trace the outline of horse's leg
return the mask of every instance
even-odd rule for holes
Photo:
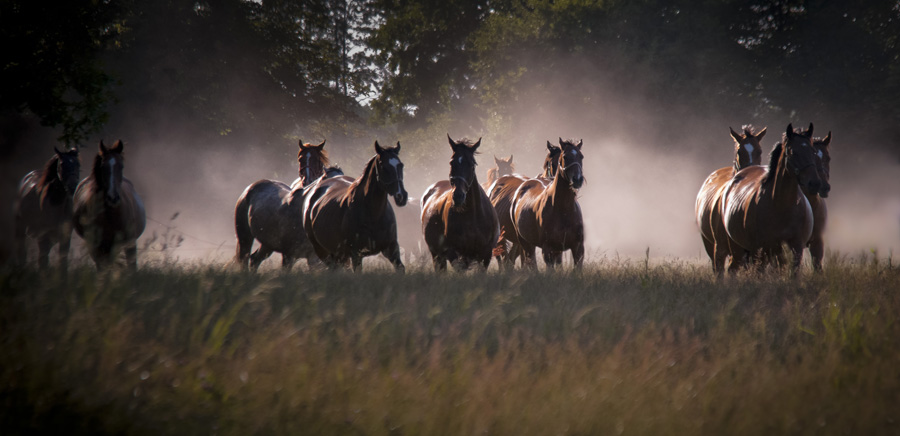
[[[40,269],[46,269],[49,265],[49,253],[52,246],[52,239],[48,236],[42,236],[38,241],[39,254],[38,255],[38,264]]]
[[[583,241],[582,243],[578,243],[573,247],[572,247],[571,251],[573,258],[574,267],[579,270],[583,268],[583,264],[585,252]]]
[[[399,244],[394,242],[385,250],[381,253],[395,266],[395,271],[401,273],[405,273],[405,267],[402,261]]]
[[[17,266],[23,266],[27,263],[26,234],[26,230],[27,228],[22,218],[18,216],[16,218],[15,232],[16,254],[16,260]]]
[[[136,242],[134,242],[124,247],[124,252],[126,259],[126,263],[129,268],[133,271],[137,271],[137,249]]]
[[[714,241],[710,240],[705,237],[701,235],[702,240],[706,251],[711,261],[713,270],[715,273],[720,274],[722,271],[722,269],[718,267],[716,255],[716,245]]]
[[[61,232],[58,250],[59,250],[59,265],[64,275],[67,275],[68,263],[68,258],[70,250],[72,229],[70,225],[65,225]]]
[[[542,248],[542,256],[546,266],[548,270],[553,269],[557,266],[557,261],[556,259],[559,253],[551,250]]]
[[[809,250],[812,261],[812,264],[815,271],[818,272],[822,270],[822,265],[824,254],[824,240],[821,235],[816,235],[809,243]]]
[[[260,244],[259,248],[254,252],[250,256],[250,269],[256,270],[262,262],[270,256],[274,251],[263,245]]]
[[[533,270],[537,269],[536,257],[535,251],[536,247],[532,245],[525,243],[520,244],[523,257],[523,268],[527,268]]]
[[[287,253],[282,253],[282,269],[285,271],[290,271],[296,259],[294,256],[286,254]]]
[[[447,267],[447,257],[442,253],[432,253],[433,266],[436,273],[446,272]]]
[[[361,271],[362,263],[362,256],[357,253],[355,253],[350,256],[351,268],[353,272],[357,272]]]
[[[249,222],[249,211],[250,201],[242,196],[238,201],[235,207],[235,231],[237,242],[236,249],[235,260],[243,269],[247,269],[254,238]]]

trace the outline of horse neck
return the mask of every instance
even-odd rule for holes
[[[576,201],[576,196],[575,191],[568,186],[568,180],[563,178],[566,172],[559,170],[550,185],[544,192],[546,196],[550,198],[552,206],[557,208],[572,207]]]
[[[380,216],[387,205],[387,192],[383,190],[377,179],[375,164],[376,159],[374,156],[367,164],[363,173],[351,186],[349,195],[353,203],[360,205],[365,204],[371,216]]]
[[[64,202],[67,196],[69,196],[65,190],[64,182],[59,178],[57,168],[59,164],[59,158],[54,156],[47,164],[42,172],[38,185],[38,189],[42,199],[49,199],[52,204],[58,204]]]
[[[466,209],[475,211],[481,209],[482,201],[482,197],[487,197],[477,179],[477,175],[473,175],[473,179],[466,194]]]
[[[776,166],[774,175],[767,178],[763,187],[768,193],[776,207],[780,206],[788,208],[793,207],[796,202],[797,196],[800,192],[799,181],[793,173],[789,171],[786,165],[786,148],[784,148]],[[769,172],[773,171],[770,167]]]

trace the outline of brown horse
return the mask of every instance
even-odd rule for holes
[[[392,196],[396,205],[400,207],[406,205],[408,198],[403,182],[403,164],[399,158],[400,142],[393,148],[382,148],[376,140],[374,146],[376,154],[367,163],[362,175],[354,180],[344,177],[329,178],[316,183],[309,194],[304,207],[304,227],[307,236],[317,255],[331,267],[346,264],[349,260],[353,271],[359,271],[363,257],[381,253],[392,263],[398,272],[406,271],[400,256],[395,215],[387,197]]]
[[[812,264],[815,270],[821,270],[825,244],[824,241],[824,235],[827,219],[827,208],[825,199],[830,191],[830,144],[832,137],[831,132],[824,138],[814,138],[813,145],[816,149],[817,165],[820,177],[824,182],[818,194],[811,195],[804,190],[813,212],[814,218],[814,225],[811,238],[808,243],[808,246],[812,260]]]
[[[815,149],[812,145],[812,123],[806,132],[796,133],[789,123],[782,142],[776,145],[771,154],[768,166],[750,166],[741,170],[726,184],[722,204],[723,221],[729,238],[729,250],[737,261],[751,255],[762,265],[773,259],[783,263],[784,255],[782,245],[786,244],[793,254],[793,270],[801,265],[803,250],[811,238],[814,222],[813,211],[802,189],[812,195],[818,194],[823,184],[818,173]]]
[[[513,198],[517,188],[523,183],[530,179],[517,175],[500,177],[488,190],[490,200],[497,214],[501,232],[499,243],[500,254],[496,256],[501,269],[514,266],[516,259],[522,254],[519,246],[512,243],[514,228],[510,212]],[[548,152],[543,164],[543,171],[535,178],[548,185],[556,173],[559,163],[559,157],[562,151],[560,147],[547,141],[547,148]]]
[[[584,234],[582,212],[576,196],[584,181],[582,165],[583,159],[582,149],[583,141],[563,140],[559,140],[562,152],[559,158],[559,169],[549,185],[539,180],[533,179],[525,182],[516,190],[511,207],[511,213],[514,229],[514,244],[520,245],[524,256],[523,265],[536,269],[535,248],[540,246],[546,266],[553,268],[561,263],[563,251],[571,250],[576,268],[582,268],[584,253]]]
[[[736,133],[731,127],[730,132],[734,142],[734,161],[733,166],[718,169],[708,176],[701,187],[696,199],[695,210],[697,223],[706,251],[712,262],[713,271],[720,275],[723,271],[726,259],[730,254],[728,250],[727,233],[720,213],[723,188],[736,172],[750,165],[760,165],[762,150],[760,143],[766,132],[766,127],[754,134],[751,126],[743,126],[743,134]]]
[[[490,168],[487,172],[487,181],[482,184],[483,189],[488,192],[492,184],[500,177],[514,174],[515,170],[515,166],[513,163],[513,155],[511,155],[505,159],[494,156],[494,160],[496,167]]]
[[[124,248],[127,265],[133,269],[137,268],[136,240],[143,233],[146,223],[145,212],[143,202],[130,181],[123,176],[124,165],[123,144],[119,139],[111,148],[107,148],[101,140],[93,166],[92,173],[79,184],[74,195],[73,218],[75,231],[83,238],[90,254],[98,269],[102,269],[113,262],[119,248]]]
[[[300,141],[298,157],[300,177],[290,186],[278,181],[264,179],[249,185],[240,196],[235,206],[235,229],[237,241],[235,262],[245,268],[249,267],[255,269],[274,252],[282,253],[282,268],[290,270],[297,259],[305,258],[308,265],[319,263],[302,227],[303,206],[305,193],[304,188],[323,175],[329,159],[324,149],[325,141],[318,145],[305,144]],[[251,254],[254,239],[259,241],[259,247]]]
[[[481,263],[485,270],[489,265],[493,250],[497,243],[499,232],[498,220],[495,211],[483,189],[477,180],[475,154],[481,143],[481,138],[473,144],[467,138],[455,142],[448,134],[448,140],[452,150],[449,179],[436,182],[427,188],[422,198],[422,228],[426,243],[431,253],[435,271],[444,271],[448,260],[458,270],[465,270],[474,262]]]
[[[306,143],[304,144],[301,139],[299,142],[298,160],[299,166],[299,175],[291,185],[291,189],[307,186],[321,176],[325,166],[328,166],[328,155],[324,148],[326,140],[317,145]]]
[[[43,170],[30,172],[20,181],[18,189],[18,200],[15,207],[16,225],[16,239],[18,263],[24,265],[27,257],[26,236],[37,239],[39,252],[38,257],[39,267],[44,268],[49,265],[49,253],[54,244],[59,244],[59,263],[64,272],[67,268],[72,229],[72,203],[74,194],[80,179],[80,161],[77,149],[62,152],[54,148],[55,153],[44,166]]]

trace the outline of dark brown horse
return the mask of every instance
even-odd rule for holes
[[[235,207],[235,229],[237,241],[235,262],[244,267],[255,269],[274,252],[282,253],[282,268],[290,270],[297,259],[305,258],[310,266],[318,262],[312,247],[309,243],[302,225],[304,197],[304,188],[323,175],[328,159],[324,147],[325,141],[318,145],[305,144],[300,141],[298,157],[300,177],[290,186],[278,181],[264,179],[249,185],[240,196]],[[259,247],[251,254],[254,239],[259,242]]]
[[[451,262],[457,270],[467,269],[473,262],[481,263],[485,270],[489,265],[493,250],[497,243],[499,232],[498,220],[495,211],[483,189],[477,180],[475,154],[481,142],[480,138],[475,144],[467,140],[453,141],[448,134],[448,140],[452,150],[449,179],[436,182],[427,188],[422,198],[422,225],[424,237],[432,256],[435,271],[446,270],[447,261]]]
[[[494,157],[495,167],[491,168],[487,171],[487,181],[481,185],[486,192],[488,192],[491,185],[500,177],[514,174],[515,170],[515,166],[513,163],[513,155],[511,155],[506,159]]]
[[[367,163],[362,175],[354,180],[344,177],[336,177],[317,182],[308,195],[304,210],[304,227],[308,238],[318,256],[331,267],[347,264],[348,260],[353,270],[359,271],[363,257],[381,253],[392,263],[397,271],[401,272],[405,270],[400,254],[395,215],[387,197],[392,196],[396,205],[401,207],[407,204],[408,196],[403,184],[403,164],[399,158],[400,142],[393,148],[382,148],[376,140],[374,146],[376,154]]]
[[[768,166],[750,166],[740,170],[726,186],[722,203],[722,216],[729,239],[729,250],[737,261],[750,255],[762,265],[773,259],[783,263],[784,258],[783,245],[787,245],[793,255],[793,270],[797,269],[802,262],[803,249],[810,240],[814,224],[814,215],[804,191],[812,195],[818,194],[823,185],[818,173],[816,152],[812,142],[813,125],[805,132],[797,134],[789,123],[782,142],[776,145],[771,154]]]
[[[18,263],[23,266],[26,261],[26,235],[35,238],[38,243],[38,264],[42,269],[49,265],[49,253],[54,244],[59,244],[59,262],[64,271],[67,268],[72,229],[72,204],[74,194],[80,179],[80,161],[77,148],[64,152],[54,149],[55,153],[44,166],[43,170],[30,172],[21,180],[18,189],[18,199],[15,210],[16,222],[16,239]]]
[[[571,250],[576,268],[581,268],[584,256],[584,239],[583,220],[580,206],[577,201],[577,193],[584,181],[582,165],[583,160],[582,147],[583,141],[563,140],[559,140],[562,152],[559,158],[559,169],[549,185],[539,180],[530,180],[525,182],[516,190],[511,207],[511,211],[514,230],[514,244],[521,246],[524,257],[523,264],[531,268],[536,268],[535,248],[540,246],[546,266],[553,268],[561,263],[563,251]]]
[[[761,158],[762,150],[760,143],[766,132],[766,128],[755,134],[750,126],[744,126],[742,135],[730,129],[731,135],[734,141],[734,161],[732,166],[718,169],[708,176],[701,187],[696,199],[695,210],[697,223],[706,251],[712,262],[714,272],[721,274],[724,270],[725,261],[730,254],[728,250],[727,234],[721,215],[721,200],[725,185],[729,182],[736,172],[750,165],[761,165]]]
[[[488,190],[488,195],[497,215],[501,231],[500,239],[498,243],[500,254],[496,256],[501,269],[514,266],[516,260],[521,254],[521,248],[512,242],[515,238],[513,237],[514,229],[510,212],[513,198],[518,187],[529,179],[518,175],[500,177]],[[547,141],[547,148],[548,152],[543,164],[543,171],[535,178],[548,186],[556,173],[559,163],[559,157],[562,151],[560,147]]]
[[[805,193],[813,211],[814,219],[814,224],[811,238],[808,243],[808,246],[812,260],[812,264],[815,270],[821,270],[825,247],[824,236],[827,220],[827,208],[825,200],[830,192],[830,144],[832,137],[831,132],[824,138],[814,138],[813,145],[816,149],[817,163],[820,178],[824,182],[817,195],[810,195],[807,191]]]
[[[124,249],[127,265],[133,269],[137,268],[136,240],[143,233],[146,223],[145,212],[143,202],[130,181],[123,176],[124,165],[123,144],[119,139],[111,148],[107,148],[101,140],[93,166],[92,173],[79,184],[74,196],[73,217],[75,231],[84,239],[86,246],[98,269],[102,269],[113,262],[120,248]]]

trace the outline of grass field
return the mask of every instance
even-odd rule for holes
[[[98,276],[91,268],[75,268],[64,281],[57,272],[19,271],[0,273],[0,429],[3,434],[340,434],[392,435],[715,434],[899,434],[900,422],[900,271],[884,258],[831,256],[823,274],[744,274],[718,281],[704,264],[605,260],[588,264],[584,271],[446,274],[442,277],[420,269],[401,276],[389,272],[241,273],[210,265],[162,265]]]

